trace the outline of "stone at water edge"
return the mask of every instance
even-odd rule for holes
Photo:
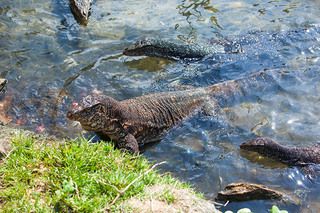
[[[269,188],[263,185],[257,184],[247,183],[243,183],[239,182],[241,183],[232,183],[226,186],[224,190],[219,192],[217,197],[216,200],[223,201],[240,201],[259,200],[282,200],[288,198],[288,196],[282,192]]]

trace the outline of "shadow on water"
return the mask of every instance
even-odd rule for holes
[[[152,72],[159,71],[163,70],[168,64],[172,63],[172,61],[164,59],[159,58],[146,57],[136,60],[128,60],[124,62],[125,64],[126,65],[131,69],[143,70]]]
[[[253,163],[257,163],[263,166],[264,167],[272,169],[275,168],[284,168],[288,167],[286,165],[279,162],[275,160],[273,160],[267,157],[264,157],[254,152],[244,151],[246,150],[240,150],[240,156],[247,159],[251,162]]]

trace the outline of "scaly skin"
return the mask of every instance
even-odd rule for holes
[[[245,150],[252,151],[256,152],[264,156],[266,156],[292,166],[306,166],[314,164],[320,164],[320,143],[313,146],[307,147],[289,147],[281,145],[271,139],[263,137],[258,137],[258,138],[251,140],[240,145],[240,148]]]
[[[4,92],[7,82],[7,80],[5,79],[0,78],[0,94]]]
[[[239,97],[247,95],[246,90],[253,88],[262,92],[274,85],[274,74],[282,74],[278,72],[258,72],[246,78],[228,81],[207,87],[180,91],[157,93],[138,97],[121,101],[118,101],[110,97],[104,96],[99,96],[95,97],[89,96],[83,100],[83,107],[68,112],[67,117],[71,120],[79,121],[84,129],[88,131],[93,131],[102,136],[112,139],[120,149],[124,149],[135,153],[139,152],[139,145],[157,140],[159,140],[165,131],[176,125],[184,119],[188,117],[199,109],[208,114],[212,114],[221,106],[225,104],[231,99],[237,100]],[[282,78],[278,76],[277,79]]]
[[[204,105],[208,98],[204,90],[199,90],[190,92],[187,99],[185,92],[175,92],[152,94],[122,101],[118,101],[110,97],[105,96],[93,97],[92,106],[73,112],[68,112],[67,116],[69,119],[79,121],[84,129],[88,131],[93,131],[104,137],[109,138],[116,142],[117,147],[135,153],[139,152],[138,144],[141,144],[159,140],[163,132],[176,124],[188,116],[198,108]],[[85,99],[91,98],[91,95]]]
[[[188,44],[177,43],[159,39],[146,38],[136,42],[136,43],[130,46],[123,51],[123,54],[129,56],[147,56],[160,57],[170,59],[184,59],[188,58],[193,59],[200,59],[210,54],[217,53],[224,53],[224,46],[216,44],[217,45],[207,45],[203,46],[199,44],[192,44],[188,45]]]
[[[90,14],[90,8],[92,1],[93,0],[70,0],[70,7],[73,14],[75,18],[78,22],[78,23],[83,25],[87,25],[89,16]]]
[[[138,41],[123,51],[123,55],[134,56],[152,56],[173,59],[200,59],[208,55],[212,55],[209,59],[229,61],[248,58],[255,58],[259,56],[264,57],[276,58],[281,59],[283,50],[287,51],[288,42],[296,43],[291,48],[309,48],[303,45],[309,44],[314,45],[314,42],[318,42],[317,39],[319,37],[320,29],[318,26],[308,27],[282,32],[251,32],[235,37],[226,38],[213,40],[208,43],[200,44],[186,44],[176,41],[168,41],[160,39],[147,38]]]

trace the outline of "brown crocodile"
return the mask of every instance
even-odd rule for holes
[[[288,50],[288,41],[292,45],[291,48],[300,48],[304,47],[308,48],[316,42],[320,32],[320,27],[316,26],[310,26],[310,27],[278,32],[273,32],[253,31],[242,35],[227,37],[210,39],[208,42],[192,43],[185,43],[175,40],[169,40],[158,38],[147,38],[138,40],[123,51],[123,54],[129,56],[148,56],[165,58],[170,59],[201,59],[207,56],[209,60],[217,61],[217,63],[221,63],[221,61],[228,61],[247,60],[249,59],[256,60],[259,55],[264,58],[268,55],[273,58],[281,59],[285,55]]]
[[[92,1],[93,0],[70,0],[70,7],[73,14],[75,18],[78,22],[79,24],[86,25],[88,24],[88,20],[90,13],[90,9]]]
[[[290,147],[282,145],[269,138],[263,137],[259,137],[254,139],[247,142],[240,144],[240,148],[245,150],[252,151],[256,152],[262,155],[276,160],[291,166],[297,166],[304,167],[317,164],[320,164],[320,144],[316,144],[312,146],[308,147]]]
[[[241,96],[250,97],[251,88],[262,92],[275,85],[274,80],[281,78],[282,73],[274,70],[270,72],[263,71],[255,73],[245,78],[234,80],[230,80],[207,87],[178,91],[157,93],[138,97],[121,101],[118,101],[110,97],[104,96],[99,96],[95,97],[89,96],[83,100],[82,106],[78,107],[68,112],[67,116],[70,120],[79,121],[83,129],[96,132],[99,135],[114,140],[118,148],[127,150],[135,153],[139,152],[139,145],[159,140],[166,130],[171,128],[194,113],[200,111],[212,114],[218,111],[220,106],[227,103],[232,99],[237,101]]]
[[[225,47],[220,44],[211,45],[205,44],[207,45],[195,44],[187,44],[160,39],[150,38],[145,38],[140,40],[139,40],[133,44],[128,47],[124,49],[123,54],[129,56],[143,56],[160,57],[170,59],[200,59],[210,54],[217,53],[225,53]]]

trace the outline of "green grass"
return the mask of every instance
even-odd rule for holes
[[[171,184],[175,184],[182,188],[187,186],[166,175],[161,176],[153,170],[140,178],[121,195],[112,206],[110,205],[118,194],[118,191],[123,189],[136,179],[147,171],[151,166],[145,158],[123,153],[113,148],[109,143],[99,143],[93,144],[83,139],[61,143],[56,142],[54,143],[41,142],[31,136],[25,136],[21,134],[12,139],[12,150],[7,158],[0,163],[0,211],[7,212],[50,212],[54,211],[65,212],[98,212],[107,209],[116,210],[119,204],[124,200],[134,196],[142,196],[144,187],[150,185],[158,183]],[[169,194],[163,197],[168,202],[173,202],[174,198]]]
[[[61,143],[30,134],[19,134],[12,139],[12,150],[5,159],[0,160],[0,212],[106,212],[107,209],[113,212],[122,211],[129,212],[131,207],[125,207],[125,210],[120,204],[131,197],[144,198],[144,187],[155,184],[164,184],[172,186],[174,188],[190,188],[187,184],[179,182],[169,175],[160,175],[154,170],[150,170],[151,165],[144,157],[127,154],[114,149],[110,143],[90,143],[84,139],[80,139]],[[159,199],[169,204],[174,203],[177,199],[173,193],[166,188],[161,194]],[[282,212],[274,206],[270,212]],[[119,197],[119,191],[126,189]],[[200,193],[196,196],[202,197]]]
[[[160,197],[160,199],[164,201],[169,204],[175,203],[174,202],[176,199],[174,195],[171,191],[167,190],[165,190]]]

